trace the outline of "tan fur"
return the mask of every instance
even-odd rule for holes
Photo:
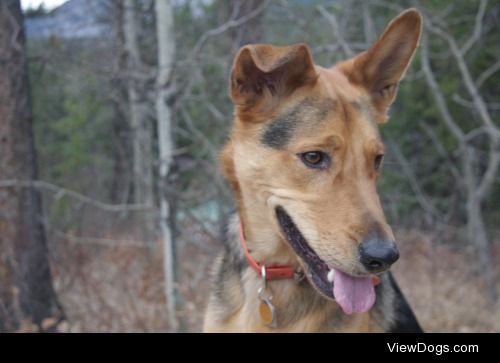
[[[372,319],[368,313],[358,314],[351,319],[347,323],[340,324],[333,330],[329,329],[325,329],[325,321],[330,314],[340,314],[339,308],[333,303],[326,305],[321,309],[315,309],[313,313],[307,315],[297,321],[291,326],[273,328],[269,328],[263,325],[257,312],[259,301],[255,293],[261,285],[259,280],[255,280],[255,272],[249,269],[245,274],[244,278],[245,284],[245,296],[248,296],[241,308],[238,312],[230,317],[222,325],[218,322],[211,309],[208,310],[205,318],[204,329],[205,332],[342,332],[346,333],[351,332],[371,332],[382,331],[381,327]],[[271,283],[275,297],[273,301],[278,310],[286,304],[294,303],[293,301],[282,299],[279,297],[293,296],[294,284],[296,283],[292,281]]]
[[[379,40],[367,51],[354,58],[327,69],[313,65],[308,49],[304,44],[282,48],[265,45],[246,46],[236,55],[231,84],[231,95],[235,105],[235,123],[229,140],[221,154],[222,169],[235,194],[238,210],[253,258],[263,264],[287,264],[303,268],[302,263],[286,242],[275,216],[275,206],[281,206],[289,213],[312,248],[325,262],[355,276],[368,273],[355,257],[358,245],[375,223],[388,240],[394,240],[393,233],[385,218],[376,189],[377,171],[374,166],[376,156],[384,153],[384,145],[380,138],[377,124],[385,122],[388,108],[395,98],[397,86],[409,63],[419,39],[421,18],[415,9],[403,13],[391,22]],[[233,282],[224,287],[230,296],[235,296],[235,309],[221,321],[214,299],[209,304],[203,329],[208,332],[324,331],[327,317],[339,315],[339,306],[335,303],[323,304],[292,324],[274,329],[265,328],[259,318],[257,291],[262,282],[253,270],[245,269],[241,277],[242,288]],[[299,125],[283,149],[262,146],[261,136],[270,121],[291,109],[304,99],[329,101],[334,111],[326,113],[325,120],[306,122]],[[294,302],[293,297],[299,287],[293,280],[269,282],[274,294],[273,302],[278,309]],[[320,172],[308,169],[297,159],[297,154],[317,150],[324,151],[333,157],[330,169]],[[366,313],[353,316],[344,324],[341,319],[333,331],[382,331],[381,327]],[[306,107],[303,117],[308,118]]]

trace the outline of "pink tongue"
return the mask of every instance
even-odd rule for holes
[[[371,277],[362,277],[364,278],[350,276],[336,269],[335,270],[333,285],[333,289],[335,300],[341,307],[345,314],[351,315],[353,313],[362,313],[368,311],[373,305],[375,301],[375,293],[373,283]]]

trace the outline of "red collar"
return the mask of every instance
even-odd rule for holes
[[[250,254],[244,234],[242,222],[240,221],[239,235],[243,250],[248,262],[249,266],[260,276],[262,276],[262,270],[264,266],[266,281],[267,280],[292,279],[296,276],[296,272],[293,266],[286,265],[282,266],[280,265],[276,265],[268,267],[260,264],[256,261],[253,258]],[[382,282],[378,276],[373,276],[373,285],[376,286]]]
[[[253,259],[249,252],[246,240],[244,235],[242,222],[240,222],[240,239],[243,249],[245,255],[247,259],[249,266],[260,276],[262,276],[262,270],[264,266],[265,271],[265,276],[266,280],[294,279],[295,275],[295,268],[292,266],[286,265],[263,266]]]

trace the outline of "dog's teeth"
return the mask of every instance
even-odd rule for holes
[[[335,271],[336,270],[332,269],[328,272],[327,278],[330,283],[332,283],[334,279]]]

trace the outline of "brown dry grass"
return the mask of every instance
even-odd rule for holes
[[[415,311],[424,329],[430,332],[500,332],[500,303],[492,304],[487,296],[482,279],[474,271],[475,260],[472,251],[468,251],[464,246],[454,246],[451,241],[446,244],[439,244],[434,236],[416,231],[401,231],[397,235],[400,244],[401,258],[394,268],[395,275],[401,287]],[[499,258],[499,251],[497,247],[493,256],[496,262]],[[498,264],[495,273],[499,277]],[[497,283],[497,291],[500,291],[500,283]]]
[[[55,266],[56,286],[70,321],[69,330],[73,332],[145,332],[168,331],[165,309],[161,245],[157,245],[153,254],[145,248],[97,246],[92,244],[75,244],[67,242],[59,245]],[[482,282],[473,272],[473,258],[464,252],[464,247],[454,247],[451,243],[438,244],[431,235],[415,231],[401,231],[397,234],[400,244],[401,258],[394,268],[397,279],[426,331],[437,332],[500,332],[500,307],[491,305],[485,295]],[[184,330],[192,332],[200,331],[205,307],[209,292],[209,281],[208,272],[210,264],[220,245],[201,231],[185,225],[179,242],[181,262],[180,275],[183,281],[179,287],[183,308],[179,315],[184,323]],[[500,253],[495,253],[496,261]]]

